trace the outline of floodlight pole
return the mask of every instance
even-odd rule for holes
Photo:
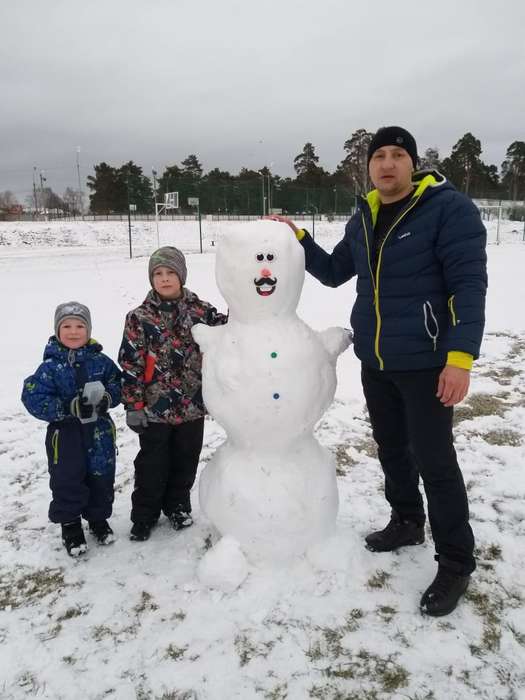
[[[157,172],[152,167],[154,196],[155,210],[156,231],[157,237],[157,248],[161,247],[160,246],[160,242],[159,225],[158,217],[157,194],[157,189],[156,185],[157,179],[156,181]]]
[[[36,173],[36,166],[34,166],[33,169],[33,191],[34,205],[35,209],[34,214],[36,216],[38,212],[38,203],[36,185],[35,177]]]
[[[82,217],[83,215],[83,197],[81,184],[80,167],[80,146],[78,146],[76,152],[76,164],[78,180],[79,208],[79,212]]]
[[[264,174],[262,171],[258,171],[261,176],[262,188],[262,216],[264,217],[266,213],[266,206],[265,185],[265,179]]]

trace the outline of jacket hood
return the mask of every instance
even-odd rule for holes
[[[44,350],[43,360],[53,359],[58,360],[64,363],[71,362],[77,360],[81,361],[91,355],[102,350],[102,345],[92,337],[87,344],[75,350],[70,349],[66,347],[58,340],[56,336],[51,336],[48,341]]]

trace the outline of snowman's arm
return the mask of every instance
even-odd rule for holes
[[[353,335],[351,330],[349,329],[338,327],[331,327],[319,333],[320,339],[331,358],[335,360],[340,354],[346,350],[353,341]]]
[[[206,353],[215,345],[218,340],[219,335],[222,329],[221,326],[208,326],[202,323],[197,323],[191,328],[191,332],[194,339],[198,344],[200,346],[201,352]]]

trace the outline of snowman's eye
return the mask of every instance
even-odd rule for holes
[[[275,256],[274,255],[270,253],[269,255],[268,253],[266,257],[268,261],[273,261]]]
[[[264,260],[264,254],[260,253],[256,255],[256,259],[261,262]]]

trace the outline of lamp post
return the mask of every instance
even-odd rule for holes
[[[338,214],[337,213],[337,189],[335,185],[333,189],[334,195],[334,215]]]
[[[40,204],[43,211],[45,210],[44,203],[44,187],[43,182],[44,184],[47,180],[44,176],[44,171],[41,170],[39,175],[40,179],[40,188],[41,200]]]
[[[36,166],[34,166],[33,169],[33,193],[35,212],[35,216],[37,215],[38,207],[37,193],[36,186],[36,179],[35,181],[36,173]]]
[[[80,169],[80,146],[78,146],[76,150],[76,163],[78,182],[79,209],[80,214],[83,215],[83,197],[81,184]]]
[[[262,215],[264,218],[266,211],[266,206],[265,185],[265,178],[264,173],[261,169],[257,172],[261,175],[262,193]]]

